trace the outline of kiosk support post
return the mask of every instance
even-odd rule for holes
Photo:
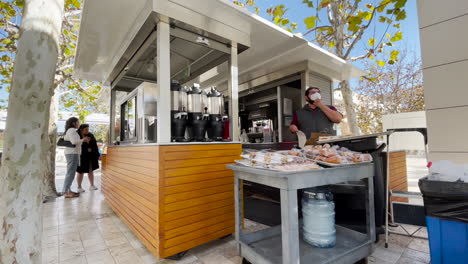
[[[238,50],[236,42],[231,42],[231,56],[229,62],[229,69],[228,88],[230,100],[229,109],[230,125],[230,129],[229,133],[231,141],[238,141],[240,137],[238,111],[239,113],[238,98]]]
[[[170,104],[171,100],[170,87],[171,82],[170,67],[170,27],[168,20],[164,21],[165,17],[161,16],[157,24],[157,56],[156,60],[157,68],[157,81],[159,85],[159,97],[160,99],[157,105],[157,143],[170,142],[171,140],[171,130],[167,128],[171,128],[170,111]]]
[[[111,87],[110,100],[110,113],[109,132],[108,145],[112,145],[114,140],[115,140],[115,123],[116,103],[116,90]]]

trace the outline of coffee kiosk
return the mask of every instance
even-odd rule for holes
[[[108,152],[102,167],[102,190],[108,204],[150,251],[159,258],[166,258],[234,232],[233,172],[225,168],[241,155],[242,146],[238,140],[244,120],[238,116],[247,114],[247,126],[256,127],[259,122],[277,132],[276,140],[282,142],[285,124],[295,99],[283,96],[288,93],[282,89],[297,80],[290,77],[305,76],[313,69],[335,81],[360,75],[362,72],[331,54],[226,0],[132,0],[86,1],[83,11],[74,70],[75,76],[87,80],[103,82],[110,87],[110,132]],[[280,103],[268,99],[268,114],[255,117],[254,101],[259,100],[255,87],[267,90],[275,86]],[[303,83],[295,88],[299,94],[307,84]],[[279,76],[277,67],[285,69]],[[274,117],[274,113],[281,113],[283,117]],[[275,79],[265,79],[274,75]]]

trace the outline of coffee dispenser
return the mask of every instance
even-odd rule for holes
[[[224,126],[224,122],[229,118],[225,115],[224,106],[224,97],[215,87],[211,87],[207,95],[208,99],[208,110],[209,118],[208,131],[208,135],[209,139],[217,141],[223,141]]]
[[[172,81],[171,86],[171,141],[182,142],[188,141],[185,138],[185,133],[188,119],[187,106],[188,102],[187,95],[187,89],[183,87],[176,81]]]
[[[207,100],[206,93],[201,89],[199,84],[195,84],[188,90],[188,121],[189,135],[191,140],[196,141],[206,141],[205,136],[207,130],[209,115],[207,112],[208,107],[205,105]]]

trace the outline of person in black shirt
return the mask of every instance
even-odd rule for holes
[[[93,134],[89,132],[89,124],[82,124],[77,131],[80,137],[81,138],[86,137],[90,138],[89,143],[83,143],[81,147],[82,149],[80,159],[80,163],[77,169],[78,175],[77,179],[78,187],[78,192],[84,192],[84,189],[82,188],[82,184],[84,173],[88,173],[88,176],[90,184],[90,190],[95,190],[99,189],[94,185],[94,170],[99,169],[99,160],[98,162],[100,156],[96,140]]]

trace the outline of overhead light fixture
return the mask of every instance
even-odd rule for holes
[[[196,40],[196,43],[201,44],[208,46],[210,46],[210,43],[208,39],[201,36],[198,36]]]

